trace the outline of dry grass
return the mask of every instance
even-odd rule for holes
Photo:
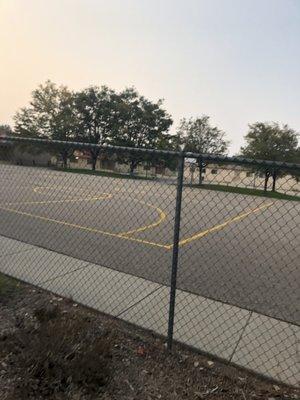
[[[76,387],[88,393],[93,393],[108,382],[110,375],[110,363],[111,357],[109,337],[87,335],[91,323],[89,319],[76,314],[62,314],[57,307],[35,309],[31,327],[21,321],[17,330],[11,334],[0,338],[0,351],[1,359],[9,355],[10,363],[14,368],[18,378],[12,394],[14,399],[24,399],[49,398],[72,391]]]
[[[246,372],[196,353],[179,345],[175,345],[172,355],[167,352],[163,340],[155,335],[125,323],[77,305],[70,301],[25,284],[18,284],[8,279],[9,290],[2,291],[8,295],[0,296],[0,400],[40,400],[44,399],[59,400],[197,400],[201,399],[208,400],[290,400],[299,398],[299,391],[264,380]]]

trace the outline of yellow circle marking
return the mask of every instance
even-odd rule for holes
[[[125,232],[120,233],[121,236],[127,236],[135,233],[140,232],[156,227],[162,223],[166,218],[167,215],[166,214],[163,210],[158,207],[154,206],[151,204],[144,202],[145,201],[135,200],[139,203],[148,206],[148,207],[157,211],[159,215],[159,217],[157,221],[151,224],[146,225],[139,228],[135,229]]]
[[[165,212],[161,209],[149,203],[145,202],[141,200],[134,200],[137,202],[157,211],[159,216],[158,220],[154,222],[132,230],[118,233],[118,235],[126,237],[136,233],[145,231],[146,230],[154,228],[161,224],[165,220],[167,216]],[[108,193],[103,193],[99,196],[94,197],[59,200],[40,201],[23,203],[21,204],[38,204],[59,203],[71,202],[82,201],[94,201],[104,199],[112,198],[112,194]],[[61,189],[65,190],[66,188],[58,186],[40,186],[33,189],[35,193],[44,194],[44,191],[50,190]]]

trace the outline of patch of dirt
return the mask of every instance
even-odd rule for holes
[[[237,368],[229,366],[176,345],[172,354],[167,353],[164,341],[155,335],[141,330],[126,323],[98,313],[52,294],[25,284],[19,284],[17,290],[0,294],[0,400],[30,400],[49,399],[60,400],[64,399],[77,400],[152,400],[156,399],[169,400],[185,399],[198,400],[202,399],[209,400],[233,399],[250,400],[299,399],[299,391],[264,380]]]

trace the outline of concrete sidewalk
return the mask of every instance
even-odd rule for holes
[[[137,277],[83,261],[18,241],[0,236],[0,271],[53,292],[59,295],[71,298],[76,302],[80,303],[163,335],[167,334],[169,295],[168,287]],[[176,340],[264,375],[291,385],[298,385],[300,380],[297,347],[300,334],[299,326],[284,322],[237,307],[228,305],[183,291],[177,290],[174,335]]]

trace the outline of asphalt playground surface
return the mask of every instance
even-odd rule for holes
[[[168,285],[170,278],[176,187],[172,184],[160,181],[130,180],[61,172],[47,169],[0,164],[0,234],[80,259]],[[184,187],[183,197],[178,274],[178,288],[294,323],[299,323],[298,304],[300,246],[299,241],[300,203],[296,202]]]

